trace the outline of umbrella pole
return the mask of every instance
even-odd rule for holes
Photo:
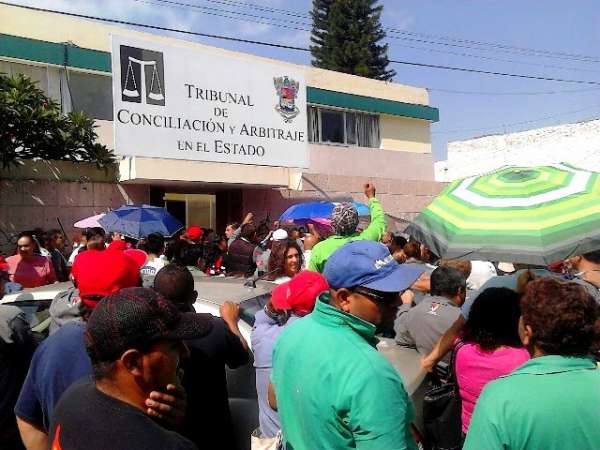
[[[70,245],[70,242],[63,226],[59,217],[56,217],[56,219],[63,234],[65,242],[65,245]]]

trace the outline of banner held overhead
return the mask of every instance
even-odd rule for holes
[[[202,48],[171,45],[159,42],[112,34],[112,56],[115,152],[122,155],[287,167],[306,168],[308,163],[307,121],[306,112],[306,88],[303,71],[290,65],[259,61],[221,54]]]

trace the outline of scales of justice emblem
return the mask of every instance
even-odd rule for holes
[[[294,118],[300,113],[299,109],[295,104],[295,100],[297,97],[299,89],[299,82],[292,79],[287,76],[281,77],[274,77],[274,84],[279,100],[278,104],[275,106],[275,110],[283,117],[285,123],[291,123]]]
[[[122,97],[123,101],[164,106],[165,102],[164,87],[164,73],[162,57],[162,53],[145,50],[131,47],[121,46],[121,64],[122,70],[126,62],[125,78],[122,77]],[[148,74],[146,70],[147,66],[151,68],[150,81],[150,85],[148,89]]]

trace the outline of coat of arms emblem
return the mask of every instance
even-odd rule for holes
[[[289,123],[300,113],[299,109],[295,104],[295,100],[298,94],[299,88],[299,82],[292,79],[287,76],[281,77],[274,77],[274,84],[279,100],[278,104],[275,106],[275,110],[283,117],[285,123]]]

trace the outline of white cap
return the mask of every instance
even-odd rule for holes
[[[498,265],[498,269],[506,273],[512,273],[516,270],[513,264],[508,262],[499,262]]]
[[[496,269],[492,263],[488,261],[482,261],[476,260],[471,262],[471,272],[469,277],[467,280],[467,288],[471,290],[479,290],[487,281],[493,277],[497,276],[497,272]]]
[[[275,240],[279,241],[288,239],[288,234],[286,230],[282,229],[278,229],[273,232],[273,234],[271,240]]]

